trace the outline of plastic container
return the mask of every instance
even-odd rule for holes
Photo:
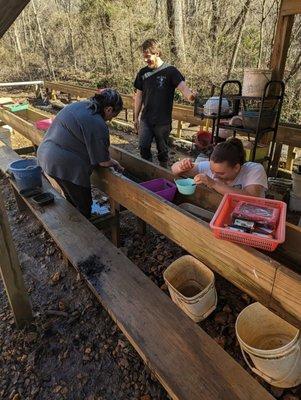
[[[29,108],[29,104],[28,102],[24,102],[24,103],[13,104],[5,105],[4,107],[8,109],[9,111],[14,112],[25,110],[27,110]]]
[[[272,385],[277,387],[284,388],[294,387],[301,383],[301,353],[300,349],[301,345],[300,332],[298,329],[282,319],[257,302],[252,304],[247,307],[238,315],[235,326],[236,330],[236,334],[244,359],[251,370]]]
[[[176,186],[174,183],[167,180],[163,178],[160,178],[156,179],[140,183],[141,186],[153,192],[167,200],[171,202],[172,202],[173,199],[176,193]]]
[[[271,80],[272,72],[271,70],[261,69],[257,69],[249,68],[244,70],[244,73],[242,89],[242,96],[261,97],[263,94],[266,83]]]
[[[181,178],[183,179],[179,179],[175,180],[176,185],[178,190],[181,194],[187,195],[191,195],[195,192],[196,188],[196,184],[194,180],[195,179],[189,178]]]
[[[229,240],[234,242],[259,248],[268,251],[272,251],[276,249],[279,244],[284,242],[285,240],[286,204],[281,201],[261,198],[236,194],[232,193],[227,193],[223,198],[213,218],[210,223],[210,226],[217,238]],[[235,207],[241,201],[246,201],[255,205],[273,207],[278,208],[280,212],[278,223],[274,233],[275,238],[272,238],[259,236],[249,233],[233,231],[224,226],[230,224],[232,219],[232,213]]]
[[[297,174],[301,174],[301,157],[297,157],[293,162],[293,172]]]
[[[45,206],[50,204],[54,202],[54,195],[50,192],[44,192],[42,193],[37,195],[32,198],[32,199],[37,205],[41,206]]]
[[[252,129],[256,130],[259,118],[260,111],[242,111],[242,113],[243,127],[247,129]],[[268,110],[263,110],[260,121],[259,129],[262,130],[270,128],[273,128],[277,114],[276,111]]]
[[[37,129],[45,131],[48,130],[51,125],[53,121],[53,119],[49,118],[50,119],[45,119],[39,120],[35,122],[35,125]]]
[[[255,156],[255,160],[262,160],[269,155],[269,146],[263,145],[257,145]],[[246,161],[251,161],[253,154],[253,148],[244,148],[245,152],[245,157]]]
[[[296,196],[296,195],[292,190],[290,193],[289,207],[290,211],[299,212],[301,212],[301,195],[300,197]]]
[[[190,255],[186,255],[173,262],[164,272],[163,276],[172,299],[190,318],[196,322],[198,322],[204,319],[213,312],[216,307],[217,301],[217,295],[214,282],[215,280],[213,272],[204,264]]]
[[[215,115],[218,113],[219,97],[220,96],[214,96],[210,98],[209,98],[205,104],[204,107],[204,115],[207,116]],[[221,110],[221,114],[228,114],[230,108],[228,100],[226,98],[222,98]]]
[[[15,161],[9,164],[8,170],[14,177],[18,186],[19,190],[27,190],[42,186],[42,180],[41,167],[37,165],[37,160],[34,158],[30,158],[28,159],[23,159]]]

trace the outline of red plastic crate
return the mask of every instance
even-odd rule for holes
[[[224,196],[215,214],[210,223],[210,226],[217,238],[229,240],[234,242],[259,248],[268,251],[274,251],[280,243],[285,242],[286,205],[284,202],[268,199],[229,193]],[[231,223],[231,215],[235,207],[241,201],[245,201],[260,206],[273,207],[279,209],[279,218],[277,226],[275,230],[275,238],[265,238],[260,236],[256,236],[250,233],[238,232],[233,231],[224,226]]]

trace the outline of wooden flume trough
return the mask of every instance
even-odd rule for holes
[[[93,183],[115,200],[189,252],[242,290],[286,320],[296,326],[301,328],[301,276],[296,272],[254,249],[225,241],[216,239],[206,223],[194,217],[177,206],[167,202],[154,194],[147,192],[138,185],[121,176],[117,176],[109,170],[99,170],[93,174]],[[131,155],[113,145],[111,151],[113,157],[121,161],[131,174],[135,175],[138,168],[141,177],[150,179],[157,176],[171,178],[170,172]],[[35,128],[32,123],[4,109],[0,109],[0,119],[4,121],[14,129],[37,145],[42,141],[43,133]],[[296,256],[296,264],[300,262],[300,254],[293,251],[301,242],[300,228],[288,225],[287,229],[292,233],[288,238],[293,242],[285,243],[292,257]],[[204,202],[209,202],[213,208],[217,206],[218,198],[215,192],[199,188],[192,202],[197,204],[200,199]],[[32,120],[46,117],[50,115],[30,109],[27,113],[26,118]]]

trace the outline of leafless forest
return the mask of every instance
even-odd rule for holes
[[[91,0],[32,0],[4,37],[0,44],[0,81],[10,81],[34,79],[46,79],[79,82],[90,85],[99,83],[103,86],[113,86],[125,93],[133,92],[132,83],[137,70],[144,64],[138,46],[148,37],[156,37],[162,42],[164,59],[175,64],[185,75],[190,86],[205,94],[209,93],[211,84],[218,85],[227,78],[242,78],[244,68],[250,67],[267,68],[269,64],[280,0]],[[296,15],[286,68],[285,77],[287,86],[285,106],[282,115],[282,120],[301,123],[301,17]]]

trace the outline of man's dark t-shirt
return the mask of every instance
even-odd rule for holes
[[[142,91],[142,98],[143,108],[141,118],[151,125],[161,125],[170,124],[172,120],[172,109],[175,89],[179,84],[180,82],[185,80],[182,74],[173,66],[166,66],[168,67],[161,70],[149,77],[143,79],[143,75],[149,72],[153,72],[154,70],[148,67],[142,68],[138,73],[135,80],[134,85],[135,88]]]

